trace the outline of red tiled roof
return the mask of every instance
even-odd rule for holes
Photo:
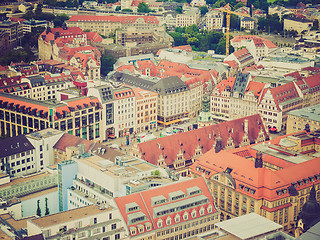
[[[253,92],[256,97],[259,97],[261,93],[265,86],[265,83],[260,82],[250,81],[246,89],[246,92]]]
[[[21,82],[21,76],[15,76],[13,77],[12,77],[0,79],[0,87],[4,86],[13,85],[14,85]]]
[[[226,61],[222,62],[225,63],[229,65],[230,67],[234,69],[239,67],[239,64],[234,60],[230,61]]]
[[[225,90],[225,89],[228,85],[232,90],[235,81],[235,77],[228,77],[227,79],[223,79],[221,82],[216,85],[215,89],[219,91],[220,93]]]
[[[231,38],[231,42],[241,42],[242,40],[246,40],[261,39],[265,45],[269,48],[277,48],[277,46],[269,40],[267,39],[265,39],[255,35],[241,35],[239,36],[235,36],[232,40]]]
[[[87,37],[87,41],[88,40],[92,42],[102,42],[102,38],[98,33],[94,32],[86,32]]]
[[[195,154],[195,149],[200,145],[203,153],[209,151],[215,143],[217,137],[222,136],[222,145],[226,146],[228,138],[232,138],[235,146],[239,146],[243,139],[244,133],[244,123],[246,118],[248,121],[248,137],[250,142],[255,142],[262,128],[265,138],[269,138],[265,129],[261,118],[259,114],[250,116],[225,122],[182,133],[176,134],[169,136],[138,144],[138,149],[141,154],[141,158],[157,166],[160,155],[164,156],[167,166],[172,165],[176,158],[178,153],[182,150],[185,159],[191,159]]]
[[[124,70],[128,70],[133,73],[135,69],[136,68],[132,65],[124,65],[120,66],[118,69],[117,67],[117,71],[121,71],[122,72]]]
[[[53,34],[58,31],[61,37],[62,36],[72,36],[81,34],[82,35],[86,33],[84,32],[83,32],[81,28],[77,27],[67,27],[67,29],[59,28],[52,28],[51,31]]]
[[[316,74],[312,76],[310,76],[304,79],[305,83],[307,84],[310,89],[310,90],[312,93],[320,90],[320,73]]]
[[[215,208],[214,200],[206,184],[205,180],[201,177],[183,181],[177,182],[160,187],[155,188],[147,190],[142,192],[120,197],[114,199],[123,218],[126,223],[128,228],[132,227],[136,227],[141,224],[142,226],[148,222],[151,224],[151,230],[159,229],[167,227],[166,220],[169,216],[171,218],[173,223],[177,213],[180,217],[180,222],[188,222],[188,220],[184,220],[183,215],[186,211],[189,215],[188,218],[189,220],[191,216],[191,212],[195,209],[198,213],[195,218],[200,217],[199,212],[200,208],[204,207],[204,215],[210,215],[217,212]],[[153,214],[149,214],[154,212],[154,209],[160,206],[164,207],[167,205],[172,205],[172,203],[177,203],[186,199],[191,199],[197,196],[201,196],[201,195],[206,197],[209,201],[208,202],[195,207],[189,208],[171,213],[158,217]],[[145,221],[134,224],[129,224],[128,216],[133,213],[143,213],[146,217]],[[177,192],[177,191],[181,191],[185,193],[186,197],[178,200],[169,201],[169,193]],[[161,196],[165,197],[168,201],[164,203],[154,206],[152,203],[152,198]],[[194,188],[192,187],[197,187],[201,189],[201,193],[192,196],[188,196],[187,189]],[[126,205],[132,203],[139,205],[139,209],[128,213],[126,210]],[[212,212],[210,213],[207,212],[207,208],[210,204],[212,207]],[[160,218],[162,221],[162,226],[159,228],[157,223]],[[137,235],[141,234],[145,233],[147,229],[144,229],[143,233],[136,231]]]
[[[155,16],[99,16],[81,15],[72,15],[68,21],[93,21],[97,21],[116,22],[120,22],[123,24],[130,23],[134,23],[138,20],[136,19],[142,19],[146,22],[145,23],[155,24],[159,24],[159,22]]]

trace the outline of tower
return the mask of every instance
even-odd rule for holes
[[[210,111],[210,96],[208,95],[204,95],[202,102],[202,110],[199,115],[198,122],[199,129],[200,128],[212,125],[213,121]]]

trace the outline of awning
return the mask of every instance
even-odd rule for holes
[[[177,120],[173,120],[169,122],[163,123],[166,125],[168,125],[182,121],[179,119],[175,119]]]

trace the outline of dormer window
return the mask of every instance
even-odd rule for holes
[[[171,217],[168,217],[166,220],[166,225],[171,225]]]
[[[196,217],[197,213],[195,209],[194,209],[191,214],[191,217],[194,218]]]
[[[201,209],[199,211],[200,216],[204,215],[204,208],[202,206]]]
[[[161,228],[162,227],[162,223],[163,223],[161,219],[159,219],[157,223],[158,228]]]
[[[188,220],[188,213],[186,211],[183,215],[183,219],[186,220]]]
[[[178,223],[180,222],[180,215],[177,214],[175,217],[175,222]]]
[[[209,205],[207,208],[207,212],[210,213],[212,212],[212,205]]]

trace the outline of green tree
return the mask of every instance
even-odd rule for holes
[[[200,9],[201,15],[202,16],[204,16],[208,11],[208,7],[206,6],[202,6],[198,9]]]
[[[124,12],[133,12],[133,10],[131,9],[124,9],[120,11]]]
[[[180,14],[182,14],[182,7],[180,6],[176,8],[175,11]]]
[[[313,24],[312,30],[319,30],[319,23],[318,19],[314,19]]]
[[[46,196],[45,201],[45,215],[49,215],[50,213],[48,206],[48,199]]]
[[[40,218],[41,217],[41,213],[40,204],[40,200],[37,200],[37,205],[36,216],[37,214]]]
[[[179,46],[188,44],[187,43],[187,39],[181,34],[183,33],[177,32],[173,32],[168,34],[173,37],[174,41],[174,46]]]
[[[238,9],[245,6],[246,5],[242,2],[238,2],[234,7],[234,10]]]
[[[121,10],[121,6],[117,6],[115,9],[115,11],[120,11]]]
[[[101,73],[102,75],[106,75],[111,71],[113,71],[113,65],[116,61],[113,56],[105,54],[102,54],[100,61],[101,59]]]
[[[142,12],[147,13],[151,12],[151,10],[148,5],[148,4],[144,2],[140,2],[138,6],[137,12]]]

